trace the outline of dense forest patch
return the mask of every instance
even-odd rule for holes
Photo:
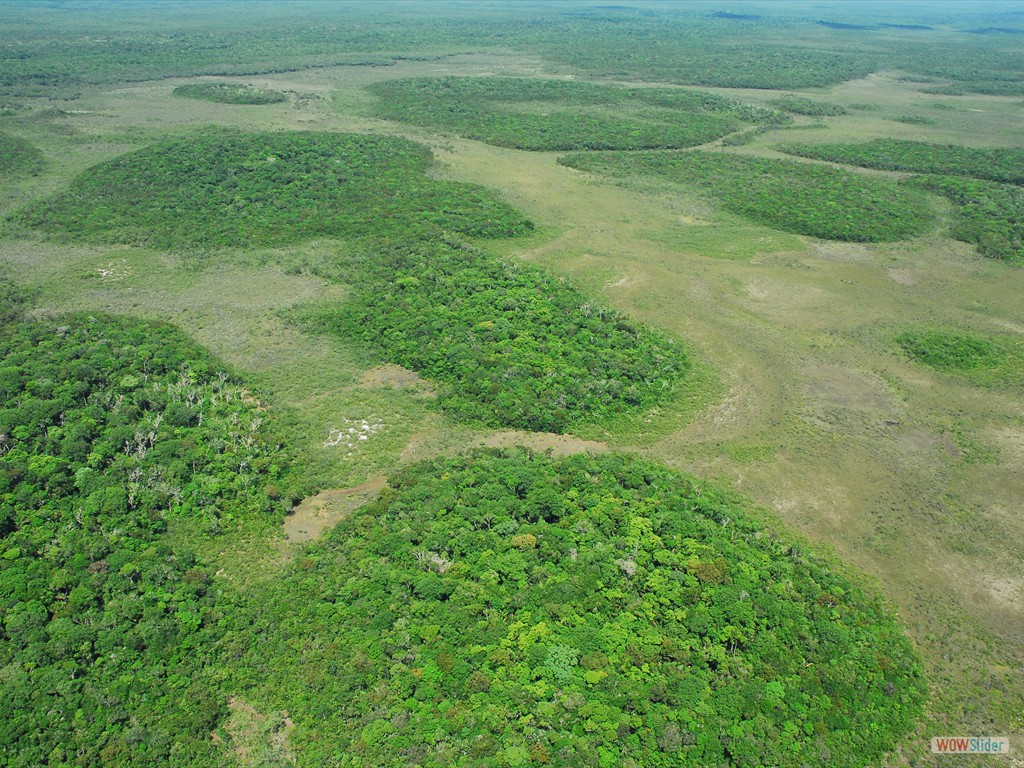
[[[42,171],[45,163],[42,154],[38,148],[24,139],[0,132],[0,174],[5,176],[34,175]]]
[[[769,15],[688,13],[672,7],[636,9],[556,7],[493,8],[470,19],[459,7],[426,11],[404,6],[405,24],[393,13],[381,13],[374,4],[347,9],[343,25],[331,4],[290,4],[285,14],[270,6],[250,9],[244,19],[216,3],[183,15],[162,7],[159,32],[152,29],[153,8],[127,8],[117,3],[55,10],[47,5],[19,9],[5,18],[9,30],[0,67],[0,93],[19,96],[76,95],[92,84],[202,75],[243,76],[339,65],[389,66],[400,59],[441,57],[446,54],[515,49],[562,63],[589,76],[714,86],[789,90],[833,85],[885,69],[927,75],[934,91],[961,93],[1022,94],[1022,58],[1015,35],[963,35],[954,57],[920,24],[886,23],[886,45],[858,50],[848,42],[863,35],[843,33],[843,47],[836,46],[835,31],[809,23],[801,14],[775,13]]]
[[[913,185],[943,195],[954,204],[954,221],[950,234],[953,238],[976,245],[983,256],[1019,265],[1024,264],[1024,187],[967,178],[944,176],[921,176],[910,181]]]
[[[690,19],[680,23],[662,16],[626,24],[608,25],[590,29],[588,36],[563,35],[561,40],[542,46],[551,57],[568,63],[593,75],[729,88],[787,90],[828,86],[866,76],[877,68],[879,57],[856,51],[823,50],[793,44],[782,35],[776,24],[755,22],[763,34],[756,47],[749,44],[750,29],[745,30],[742,39],[734,25],[726,24],[727,29],[717,28],[712,21],[695,24]]]
[[[360,248],[347,263],[345,278],[353,287],[353,297],[317,320],[317,325],[362,340],[391,361],[450,387],[440,392],[440,403],[453,415],[494,426],[556,432],[631,410],[646,409],[671,397],[690,366],[681,345],[616,312],[594,305],[565,281],[531,267],[505,263],[484,252],[456,242],[376,242]]]
[[[228,82],[203,82],[182,85],[175,88],[172,93],[176,96],[229,104],[252,105],[261,105],[284,102],[288,98],[281,91]]]
[[[879,760],[920,712],[924,682],[909,644],[875,598],[816,558],[751,521],[741,506],[670,470],[627,457],[579,455],[557,461],[514,451],[435,460],[404,470],[379,497],[344,521],[325,541],[310,548],[286,577],[267,585],[252,629],[240,627],[230,642],[244,647],[249,693],[270,708],[286,708],[296,725],[293,741],[309,764],[461,766],[797,766],[860,766]]]
[[[779,146],[780,151],[798,156],[883,170],[906,171],[918,173],[969,177],[1019,185],[1024,184],[1024,148],[995,148],[989,149],[892,139],[876,139],[865,143],[847,144],[804,144]]]
[[[207,130],[189,137],[163,142],[94,166],[77,177],[66,192],[20,211],[14,221],[59,238],[142,244],[169,249],[231,247],[287,243],[319,236],[345,237],[398,231],[432,233],[447,230],[483,237],[518,234],[532,229],[532,223],[481,187],[429,178],[426,173],[433,159],[428,147],[399,138],[348,134],[303,132],[247,133]]]
[[[902,332],[895,341],[909,357],[939,371],[960,375],[972,383],[984,385],[1009,385],[1019,387],[1024,383],[1024,340],[1016,337],[928,329]]]
[[[209,735],[226,713],[224,698],[202,668],[216,651],[214,632],[222,618],[212,577],[189,550],[169,544],[163,534],[171,517],[193,518],[211,536],[235,519],[264,519],[268,526],[283,516],[288,465],[243,388],[208,355],[171,326],[140,321],[77,315],[6,324],[0,334],[0,639],[0,668],[4,669],[0,702],[0,754],[5,765],[25,767],[49,764],[119,765],[221,765]]]
[[[750,106],[713,94],[675,89],[630,89],[566,80],[539,80],[519,78],[459,78],[447,77],[386,81],[372,85],[369,90],[380,99],[374,113],[381,118],[454,131],[466,137],[501,146],[533,150],[680,148],[700,145],[728,134],[751,122],[779,122],[785,119],[773,110]]]
[[[719,153],[690,151],[686,152],[578,153],[560,157],[558,162],[571,167],[618,177],[650,176],[696,187],[719,200],[726,209],[784,231],[828,239],[858,242],[882,242],[899,240],[923,233],[932,225],[933,219],[925,196],[891,181],[824,166]]]
[[[860,144],[808,144],[779,146],[779,150],[798,156],[883,170],[907,171],[927,175],[910,180],[911,185],[941,194],[955,205],[955,219],[951,235],[957,239],[977,245],[981,253],[987,257],[1018,263],[1024,262],[1024,173],[1024,150],[1013,148],[979,148],[890,139],[878,139]]]

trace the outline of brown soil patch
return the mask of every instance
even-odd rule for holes
[[[867,262],[872,260],[871,251],[863,244],[829,241],[811,242],[812,249],[820,256],[828,261],[843,262]]]
[[[386,477],[378,477],[360,485],[343,489],[328,489],[304,500],[284,519],[284,533],[286,541],[293,544],[308,542],[319,537],[327,530],[333,527],[358,507],[375,497],[386,485]]]
[[[991,599],[1004,608],[1024,613],[1024,580],[1016,578],[989,576],[984,576],[983,580]]]
[[[895,282],[901,285],[908,286],[912,286],[916,283],[916,279],[914,275],[911,271],[904,269],[889,268],[887,271],[888,277]]]
[[[1011,428],[993,429],[988,434],[989,438],[997,445],[1004,464],[1012,470],[1024,472],[1024,430]]]
[[[850,426],[859,424],[898,425],[903,414],[903,409],[896,401],[883,381],[878,377],[838,366],[816,366],[804,370],[807,380],[805,387],[805,397],[810,412],[805,415],[823,427],[831,429],[839,425]]]
[[[423,394],[429,396],[435,396],[435,392],[429,383],[414,372],[397,365],[387,364],[366,371],[360,378],[359,382],[362,386],[373,387],[389,387],[395,389],[409,388],[418,390]]]
[[[569,435],[564,435],[552,433],[536,433],[511,430],[492,433],[480,440],[479,445],[484,447],[503,448],[518,446],[526,447],[537,452],[544,452],[550,450],[553,456],[563,456],[586,452],[604,453],[610,450],[606,443],[596,441],[586,440]]]
[[[640,276],[634,273],[629,274],[619,274],[613,279],[607,282],[604,287],[607,289],[629,287],[639,284],[643,280]]]

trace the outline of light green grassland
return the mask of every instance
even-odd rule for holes
[[[440,175],[492,187],[536,222],[534,235],[487,246],[509,259],[521,259],[567,277],[591,296],[684,340],[698,359],[699,382],[665,413],[582,435],[730,485],[767,508],[793,529],[872,575],[924,653],[934,695],[918,733],[903,750],[903,760],[928,761],[926,737],[940,733],[1005,733],[1024,712],[1020,667],[1024,644],[1024,410],[1018,389],[978,388],[915,363],[900,352],[894,337],[911,326],[1024,336],[1024,271],[989,261],[938,231],[916,240],[880,245],[819,242],[767,229],[722,213],[705,199],[664,186],[625,187],[555,164],[556,155],[503,149],[365,118],[370,100],[361,86],[385,78],[453,74],[537,74],[540,62],[508,56],[483,55],[381,68],[340,67],[245,79],[290,94],[287,103],[261,106],[234,106],[171,98],[174,79],[85,94],[60,122],[69,132],[13,118],[2,127],[39,145],[56,170],[46,178],[22,181],[0,199],[2,213],[62,186],[75,172],[153,137],[208,123],[259,129],[355,130],[406,136],[433,146]],[[496,436],[443,419],[424,386],[394,387],[377,383],[367,373],[382,362],[337,339],[306,335],[286,319],[289,309],[344,298],[345,288],[313,278],[308,268],[341,252],[345,244],[327,241],[208,259],[123,248],[62,246],[7,238],[0,240],[0,258],[24,281],[40,287],[39,311],[82,309],[170,319],[259,386],[261,400],[280,418],[310,462],[307,490],[351,486],[433,453],[454,452]],[[1024,112],[1018,98],[929,96],[885,73],[802,96],[839,104],[872,103],[880,108],[826,118],[799,118],[796,128],[766,132],[738,151],[766,154],[779,142],[864,140],[878,136],[990,146],[1019,144],[1024,137]],[[281,543],[226,537],[204,553],[239,583],[271,573]],[[358,450],[324,445],[348,419],[382,425]],[[919,113],[935,119],[934,127],[893,122],[891,117]],[[778,94],[741,91],[729,95],[765,102]],[[557,442],[542,435],[530,439],[540,449]],[[956,110],[933,109],[934,102],[950,103]]]

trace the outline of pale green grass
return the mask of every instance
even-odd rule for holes
[[[807,245],[797,236],[744,222],[690,222],[673,223],[661,229],[637,231],[640,237],[665,245],[675,251],[714,258],[741,261],[748,261],[761,255],[779,253],[799,253],[807,250]]]

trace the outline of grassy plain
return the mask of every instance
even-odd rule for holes
[[[937,233],[897,244],[841,244],[807,239],[739,223],[706,199],[662,186],[617,186],[555,163],[556,154],[503,149],[373,119],[363,86],[383,78],[497,73],[535,75],[540,62],[505,54],[482,54],[382,68],[334,67],[244,80],[290,94],[287,103],[243,107],[171,98],[175,79],[85,92],[71,114],[3,118],[1,129],[37,144],[54,169],[45,177],[17,181],[0,201],[4,213],[59,188],[84,167],[197,123],[264,129],[354,130],[409,137],[432,145],[448,179],[489,185],[538,224],[534,235],[495,246],[502,254],[561,273],[596,298],[687,341],[714,375],[673,415],[624,430],[581,435],[726,484],[753,498],[798,532],[875,577],[924,654],[933,696],[918,732],[891,761],[900,765],[933,764],[925,739],[941,733],[1012,733],[1019,752],[1024,724],[1024,547],[1024,406],[1014,390],[973,386],[907,359],[895,341],[900,332],[921,326],[982,334],[1024,335],[1024,270],[982,259],[970,247]],[[285,318],[289,308],[341,298],[345,289],[310,276],[309,267],[332,256],[340,245],[327,239],[282,249],[230,252],[215,263],[132,248],[59,245],[3,237],[0,259],[40,291],[40,311],[75,308],[171,319],[235,368],[255,377],[266,405],[286,418],[298,448],[311,456],[308,490],[355,485],[419,458],[501,438],[501,433],[468,428],[442,418],[424,387],[390,387],[365,376],[382,362],[337,340],[304,334]],[[799,118],[796,127],[765,132],[737,152],[769,157],[778,143],[859,140],[878,136],[988,146],[1019,145],[1024,138],[1024,111],[1018,97],[929,95],[889,72],[799,94],[831,103],[877,105],[827,119]],[[221,539],[207,553],[237,584],[271,575],[281,552],[270,542]],[[333,432],[362,419],[380,426],[354,451],[330,444]],[[773,93],[721,90],[729,95],[767,103]],[[931,117],[935,125],[913,125],[894,120],[909,113]],[[535,435],[538,448],[555,441]]]

